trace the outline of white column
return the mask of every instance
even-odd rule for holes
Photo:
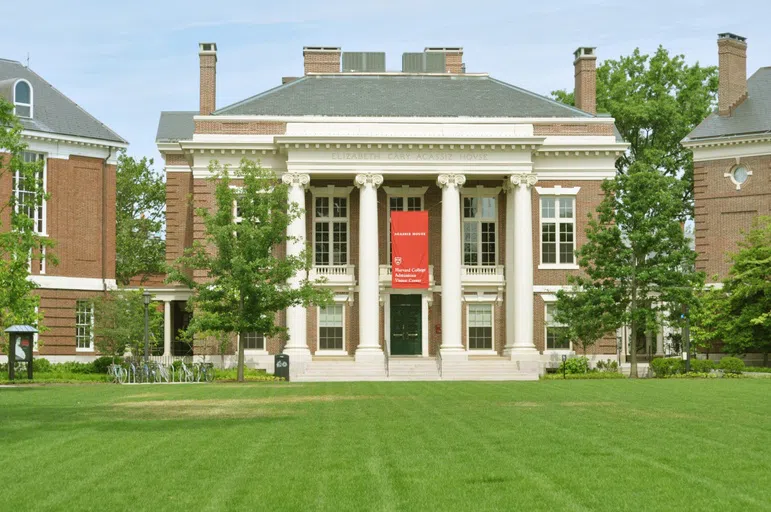
[[[459,188],[467,181],[464,175],[456,174],[438,175],[437,184],[442,190],[442,224],[441,247],[441,287],[442,293],[441,307],[442,341],[440,349],[442,357],[466,358],[466,352],[463,346],[462,325],[461,252],[461,212]]]
[[[378,244],[379,236],[377,194],[377,189],[383,182],[383,176],[379,174],[367,174],[357,174],[354,183],[360,192],[359,219],[359,259],[358,264],[359,306],[359,343],[355,355],[356,361],[373,360],[382,361],[384,356],[379,343],[380,310],[379,297],[379,249]]]
[[[523,173],[510,176],[507,201],[506,308],[506,346],[505,353],[516,359],[536,359],[538,355],[533,339],[533,244],[532,207],[531,190],[537,181],[537,175],[530,173]]]
[[[299,256],[305,249],[306,243],[305,191],[310,181],[309,174],[287,173],[282,176],[282,181],[289,186],[288,204],[296,203],[301,210],[299,217],[293,220],[287,228],[288,239],[287,243],[287,256]],[[307,323],[307,314],[305,306],[299,305],[287,308],[286,318],[288,335],[288,339],[283,352],[300,359],[310,359],[310,353],[307,343],[306,329]],[[302,277],[299,273],[290,280],[290,286],[298,287]]]
[[[172,325],[171,302],[169,299],[164,302],[164,351],[163,356],[168,357],[172,355],[171,351],[172,339],[172,331],[173,325]]]

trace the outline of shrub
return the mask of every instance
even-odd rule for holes
[[[52,371],[59,373],[66,373],[81,374],[96,373],[94,363],[84,363],[72,361],[68,361],[60,364],[52,365]]]
[[[45,373],[51,371],[52,365],[47,359],[43,358],[33,358],[33,373]]]
[[[579,357],[568,358],[565,362],[561,363],[558,370],[558,373],[562,374],[563,372],[567,374],[585,374],[589,372],[589,363],[588,358],[583,356]]]
[[[602,372],[617,373],[619,372],[619,367],[618,362],[610,359],[604,361],[600,360],[596,362],[596,369]]]
[[[734,357],[725,357],[720,360],[719,365],[720,369],[727,373],[734,373],[739,374],[743,372],[745,368],[745,364],[741,359]]]
[[[122,357],[102,356],[92,362],[94,369],[95,373],[102,373],[106,374],[108,372],[109,366],[113,364],[113,360],[117,365],[122,363]]]
[[[567,373],[564,377],[567,380],[591,380],[614,379],[625,379],[626,377],[624,374],[616,372],[602,372],[596,371],[583,374],[573,374]],[[563,376],[561,373],[550,373],[542,376],[542,380],[562,380]]]
[[[771,373],[771,367],[745,367],[744,372],[765,373]]]
[[[708,373],[713,370],[717,368],[716,362],[711,360],[702,360],[694,359],[690,361],[691,372],[702,373]]]
[[[664,378],[673,375],[684,373],[685,367],[685,362],[679,358],[656,358],[651,361],[650,366],[657,378]]]

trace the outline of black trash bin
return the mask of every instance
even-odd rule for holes
[[[289,356],[286,354],[279,354],[275,356],[275,364],[274,375],[278,377],[282,377],[288,382],[290,378],[289,367]]]

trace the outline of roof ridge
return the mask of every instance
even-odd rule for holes
[[[40,75],[30,68],[26,67],[27,70],[56,92],[69,101],[82,112],[103,127],[118,139],[118,142],[128,143],[129,142],[118,134],[108,126],[87,111],[71,98],[58,89]],[[102,140],[109,140],[107,139],[99,139]]]
[[[577,108],[558,101],[543,95],[539,94],[492,77],[488,77],[488,79],[500,84],[518,91],[549,102],[553,104],[584,115],[590,118],[598,116],[589,113]]]
[[[20,61],[19,61],[11,59],[8,59],[0,57],[0,61],[10,62],[24,66],[23,65]]]
[[[237,102],[218,109],[213,112],[213,116],[223,112],[225,110],[233,108],[266,95],[270,94],[279,90],[288,88],[296,84],[306,81],[310,77],[306,75],[290,82],[283,84],[277,86]]]

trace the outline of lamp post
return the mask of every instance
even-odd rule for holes
[[[149,358],[149,305],[151,301],[151,295],[148,291],[144,291],[143,295],[144,307],[144,356],[146,363]]]
[[[564,354],[562,355],[563,379],[566,379],[566,364],[567,356],[568,355]]]

